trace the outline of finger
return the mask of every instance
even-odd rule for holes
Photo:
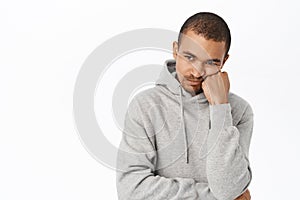
[[[227,72],[223,71],[225,72],[221,72],[221,76],[223,80],[224,84],[226,90],[229,91],[230,87],[230,83]]]
[[[211,98],[209,88],[205,82],[202,82],[202,89],[204,93],[204,94],[206,97],[209,103],[210,101],[211,103]]]
[[[250,190],[249,192],[248,188],[245,193],[246,200],[251,200]]]
[[[221,75],[224,80],[228,80],[229,82],[228,73],[226,71],[222,71],[224,72],[221,72]]]
[[[219,70],[211,74],[206,75],[202,77],[203,79],[204,82],[206,78],[211,77],[219,73],[220,72],[222,71],[219,69],[217,69]]]
[[[251,198],[249,190],[247,189],[245,192],[235,199],[236,200],[250,200]]]

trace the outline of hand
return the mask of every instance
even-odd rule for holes
[[[236,200],[251,200],[251,196],[249,190],[247,189],[244,193],[235,199]]]
[[[202,83],[202,87],[204,94],[208,100],[211,105],[221,104],[228,103],[228,96],[230,85],[230,84],[227,72],[218,72],[218,73],[207,77]]]

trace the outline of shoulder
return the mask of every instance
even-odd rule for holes
[[[155,120],[162,110],[162,101],[160,89],[158,87],[154,87],[142,91],[138,93],[134,96],[130,102],[127,107],[127,117],[131,117],[129,118],[134,119],[142,126],[147,127],[152,124],[152,120]]]
[[[155,87],[144,90],[135,95],[130,102],[129,107],[137,107],[141,110],[147,109],[150,106],[154,104],[159,104],[160,102],[161,96],[161,92],[159,88],[155,86]]]
[[[164,92],[162,87],[155,86],[151,88],[149,88],[140,92],[134,96],[133,100],[135,100],[141,106],[146,106],[149,104],[156,104],[156,103],[160,104],[162,100],[166,98],[165,96],[167,95],[165,91]],[[169,95],[168,97],[170,98]]]

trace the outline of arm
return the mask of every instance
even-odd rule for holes
[[[229,103],[224,104],[210,105],[211,128],[209,133],[207,145],[210,152],[207,158],[207,175],[209,184],[212,192],[218,199],[231,200],[236,198],[246,191],[250,183],[252,176],[248,156],[249,148],[253,127],[253,115],[251,107],[248,104],[237,126],[233,126],[232,122],[231,107]]]
[[[130,105],[126,114],[122,140],[119,147],[117,162],[117,190],[119,199],[151,199],[160,200],[171,199],[175,200],[180,199],[188,199],[193,200],[197,199],[210,200],[217,200],[212,194],[207,184],[208,183],[199,183],[192,179],[186,178],[167,178],[154,174],[157,156],[153,142],[147,134],[143,125],[141,113],[134,99]]]

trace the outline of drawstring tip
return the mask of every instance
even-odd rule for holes
[[[187,151],[189,150],[186,150],[186,162],[188,165],[189,161],[188,152]]]

